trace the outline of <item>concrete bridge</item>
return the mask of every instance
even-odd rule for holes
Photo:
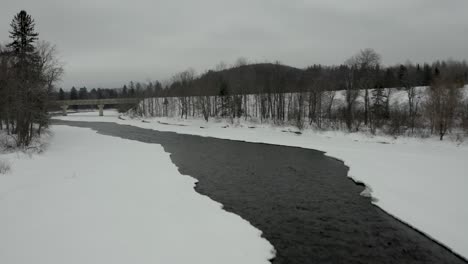
[[[135,106],[139,103],[141,99],[137,98],[117,98],[115,99],[95,99],[73,100],[59,100],[55,101],[55,104],[61,107],[62,111],[62,113],[65,117],[67,114],[67,110],[69,106],[95,105],[98,107],[99,111],[99,116],[103,116],[103,110],[105,105],[135,105]]]

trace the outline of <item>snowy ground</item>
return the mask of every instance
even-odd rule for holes
[[[302,135],[297,135],[294,128],[275,127],[255,124],[240,124],[234,125],[223,122],[196,120],[181,120],[160,118],[141,120],[124,117],[126,120],[119,119],[117,112],[107,111],[104,117],[98,117],[96,112],[74,114],[67,117],[56,117],[65,120],[113,122],[163,131],[174,131],[179,133],[255,142],[259,142],[308,148],[325,151],[328,155],[342,160],[350,167],[349,176],[356,180],[363,182],[370,187],[372,195],[375,199],[374,204],[447,246],[468,259],[468,208],[465,203],[468,199],[468,173],[468,144],[448,140],[440,143],[435,137],[430,139],[375,137],[354,133],[305,131]]]
[[[220,204],[195,192],[193,178],[180,174],[160,145],[143,143],[97,134],[89,129],[60,126],[51,126],[54,134],[49,148],[41,154],[28,155],[19,153],[0,154],[0,159],[11,165],[11,171],[0,175],[0,263],[17,264],[48,264],[157,263],[234,263],[269,263],[268,259],[273,257],[273,248],[269,242],[260,237],[261,232],[236,215],[222,210]]]

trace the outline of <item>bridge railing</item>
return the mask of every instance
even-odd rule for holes
[[[73,100],[58,100],[51,103],[61,107],[62,109],[62,113],[65,117],[67,114],[67,110],[69,106],[95,105],[98,107],[99,111],[99,116],[103,116],[103,110],[105,105],[119,105],[123,104],[130,105],[137,105],[140,101],[142,99],[136,98],[116,98],[112,99],[95,99]]]
[[[93,99],[71,100],[60,100],[54,101],[54,105],[55,104],[59,106],[70,106],[91,105],[103,105],[130,104],[135,104],[139,103],[140,99],[136,98],[117,98],[113,99]]]

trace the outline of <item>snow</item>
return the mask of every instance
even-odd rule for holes
[[[70,120],[112,122],[163,131],[172,131],[183,134],[189,134],[227,139],[292,146],[321,150],[328,155],[343,160],[350,167],[349,174],[354,180],[365,183],[368,188],[363,194],[371,194],[375,205],[438,241],[468,259],[468,208],[466,204],[468,193],[466,189],[468,185],[468,144],[448,140],[441,142],[434,138],[423,139],[413,138],[393,138],[381,136],[373,136],[357,133],[303,131],[302,135],[291,133],[297,130],[292,127],[278,127],[266,125],[238,122],[231,124],[224,121],[183,120],[168,118],[158,118],[141,120],[122,117],[128,120],[120,120],[116,112],[106,111],[104,117],[98,117],[96,112],[85,113],[55,118]]]
[[[17,264],[46,264],[157,263],[236,263],[268,263],[274,255],[272,244],[260,237],[262,233],[237,215],[222,210],[222,205],[194,191],[195,179],[181,174],[160,145],[144,143],[100,135],[89,129],[54,125],[51,129],[54,135],[47,150],[40,154],[29,155],[21,153],[0,154],[0,159],[11,165],[11,171],[0,175],[0,263]]]

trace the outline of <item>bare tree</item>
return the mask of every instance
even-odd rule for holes
[[[456,110],[461,101],[460,90],[461,85],[449,78],[440,78],[435,80],[428,91],[427,109],[430,116],[431,123],[431,127],[438,132],[441,141],[450,128],[453,126]]]
[[[248,65],[248,59],[244,57],[239,57],[234,64],[234,67],[239,67]]]
[[[408,103],[408,107],[409,125],[413,134],[416,123],[416,117],[418,113],[419,97],[418,91],[415,86],[419,83],[414,69],[415,67],[409,62],[407,62],[406,65],[400,65],[399,71],[398,73],[398,77],[400,84],[407,93]]]
[[[364,124],[367,125],[369,121],[369,114],[370,104],[369,89],[374,89],[377,78],[377,73],[380,69],[381,57],[375,50],[369,48],[362,50],[352,57],[347,60],[346,64],[356,71],[355,78],[356,83],[358,89],[363,89],[365,93],[364,96]]]
[[[180,113],[182,119],[185,116],[186,119],[188,117],[189,111],[189,107],[190,99],[189,97],[190,93],[190,89],[193,88],[193,81],[195,77],[195,70],[192,68],[190,68],[186,70],[177,74],[173,77],[173,83],[179,87],[179,100],[181,112]]]
[[[58,52],[56,46],[49,43],[45,41],[39,41],[37,45],[37,50],[40,59],[39,64],[40,69],[42,73],[43,78],[45,82],[46,88],[45,92],[37,94],[38,97],[47,97],[56,89],[55,84],[60,81],[64,73],[63,63],[61,61],[58,56]],[[38,133],[41,133],[41,129],[48,124],[48,119],[47,108],[50,106],[47,104],[43,104],[44,109],[40,109],[37,114],[38,118]],[[47,98],[40,98],[40,101],[48,102]]]
[[[325,91],[323,95],[326,108],[325,110],[326,114],[326,118],[330,121],[332,117],[332,109],[336,94],[336,91]]]
[[[37,45],[37,49],[40,59],[40,65],[47,85],[47,89],[50,93],[55,89],[54,84],[60,81],[64,73],[64,67],[63,63],[58,56],[58,51],[56,46],[46,41],[40,40]]]
[[[465,99],[465,100],[462,105],[461,109],[462,121],[462,126],[466,133],[468,134],[468,99]]]
[[[345,117],[346,125],[349,131],[353,130],[354,117],[355,103],[360,94],[360,90],[356,88],[357,70],[354,65],[349,68],[344,65],[341,70],[343,74],[343,83],[345,90],[345,100],[346,104],[345,113]]]
[[[209,82],[204,79],[197,83],[194,88],[196,89],[196,93],[197,97],[195,98],[196,102],[196,107],[200,110],[202,114],[204,119],[208,122],[209,118],[211,115],[211,108],[212,110],[211,104],[211,100],[210,96],[204,93],[204,88],[209,85]],[[207,74],[209,73],[204,73]]]
[[[227,69],[227,64],[223,61],[222,61],[215,66],[215,71],[221,71]]]
[[[468,123],[468,118],[457,109],[450,111],[450,107],[442,107],[448,100],[436,98],[454,97],[446,95],[437,88],[433,88],[426,105],[422,105],[423,99],[418,93],[417,86],[430,83],[442,73],[453,72],[451,78],[460,83],[468,82],[468,67],[465,63],[445,61],[436,62],[432,65],[425,64],[423,69],[417,65],[409,64],[393,66],[380,67],[380,55],[371,49],[364,49],[339,66],[329,66],[315,65],[306,69],[298,69],[277,63],[253,64],[249,65],[246,59],[240,58],[228,69],[225,63],[220,63],[216,68],[196,77],[192,69],[176,74],[168,84],[154,96],[165,96],[146,102],[150,113],[187,118],[191,116],[203,117],[207,121],[210,117],[241,118],[259,118],[261,122],[267,121],[281,124],[285,121],[292,122],[300,128],[304,127],[307,118],[314,127],[346,127],[350,131],[357,131],[363,123],[374,132],[378,129],[393,134],[403,134],[410,127],[412,132],[415,128],[429,128],[429,123],[434,131],[437,127],[439,134],[445,134],[452,127]],[[396,100],[390,100],[393,91],[400,90],[400,86],[406,93],[405,103],[401,103]],[[339,90],[344,90],[344,105],[335,104],[341,101]],[[429,118],[431,122],[425,122],[425,117]],[[399,87],[394,89],[382,89],[384,88]],[[448,113],[453,113],[452,119]]]

